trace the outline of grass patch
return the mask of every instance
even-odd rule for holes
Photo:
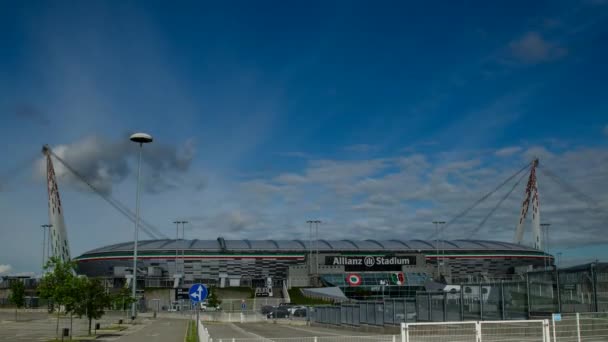
[[[310,298],[306,297],[301,293],[300,288],[293,288],[288,290],[291,301],[292,304],[303,305],[325,305],[334,304],[330,301],[328,301],[320,299]]]
[[[185,342],[197,342],[196,330],[195,321],[189,321],[188,328],[185,340]]]

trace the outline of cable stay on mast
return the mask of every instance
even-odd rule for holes
[[[135,221],[135,214],[126,206],[116,199],[102,192],[93,185],[82,175],[72,167],[64,160],[56,154],[48,147],[48,152],[81,181],[84,183],[109,204],[129,220],[134,223]],[[167,239],[168,237],[157,228],[149,223],[140,218],[140,227],[142,228],[143,232],[153,239]]]
[[[473,237],[474,235],[478,233],[488,220],[496,211],[502,204],[513,192],[525,177],[527,173],[523,173],[518,180],[512,187],[498,202],[483,219],[476,228],[473,229],[469,234],[467,238],[469,239]]]
[[[602,210],[601,205],[596,200],[582,192],[576,187],[570,184],[562,178],[558,176],[547,168],[548,167],[544,166],[539,169],[543,174],[552,180],[557,184],[564,190],[573,196],[580,201],[586,204],[589,209],[599,214],[604,215],[608,214],[606,211]]]
[[[442,233],[451,225],[460,219],[468,214],[469,212],[480,204],[499,190],[513,179],[526,170],[530,167],[531,163],[527,163],[527,164],[516,172],[506,179],[495,188],[483,196],[453,218],[444,225],[438,232],[434,232],[430,235],[429,235],[428,239],[434,239],[438,234]]]

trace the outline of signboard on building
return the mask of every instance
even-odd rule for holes
[[[185,299],[183,300],[189,299],[189,288],[176,288],[175,291],[175,296],[176,300]]]
[[[416,265],[416,256],[367,256],[326,256],[325,261],[325,265],[336,266],[344,266],[346,271],[397,271],[401,270],[401,267],[405,265]]]

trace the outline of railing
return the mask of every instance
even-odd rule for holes
[[[386,335],[364,336],[350,336],[334,335],[332,336],[297,337],[277,338],[265,338],[261,337],[255,338],[222,338],[213,340],[217,342],[399,342],[399,335]]]
[[[463,342],[467,341],[476,342],[493,341],[508,342],[550,342],[549,325],[549,320],[518,320],[516,321],[482,321],[448,322],[408,323],[402,323],[402,341],[407,342]]]
[[[608,313],[576,313],[578,314],[553,315],[551,325],[551,334],[554,342],[572,342],[595,341],[603,341],[608,340]]]

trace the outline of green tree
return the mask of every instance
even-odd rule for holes
[[[91,328],[92,320],[101,318],[104,314],[106,309],[112,304],[112,297],[107,292],[101,281],[98,279],[91,279],[84,277],[79,277],[75,279],[75,285],[74,287],[78,294],[77,300],[74,304],[74,313],[80,317],[86,316],[88,320],[88,333],[91,334]]]
[[[23,282],[17,279],[11,283],[10,290],[9,301],[16,306],[15,311],[15,322],[18,318],[17,313],[18,313],[18,309],[22,308],[25,304],[25,287]]]
[[[222,301],[219,299],[218,298],[215,291],[211,288],[209,290],[208,298],[207,298],[209,306],[214,308],[220,305],[221,305]]]
[[[74,290],[75,270],[75,263],[71,262],[64,262],[60,259],[52,256],[45,266],[46,271],[39,285],[38,290],[40,297],[52,301],[54,310],[63,311],[70,314],[74,308],[78,293]],[[57,315],[56,335],[58,336],[59,332],[59,315]]]
[[[132,303],[136,301],[131,295],[130,288],[125,287],[111,296],[112,304],[112,309],[118,309],[122,310],[126,314],[128,309]]]

